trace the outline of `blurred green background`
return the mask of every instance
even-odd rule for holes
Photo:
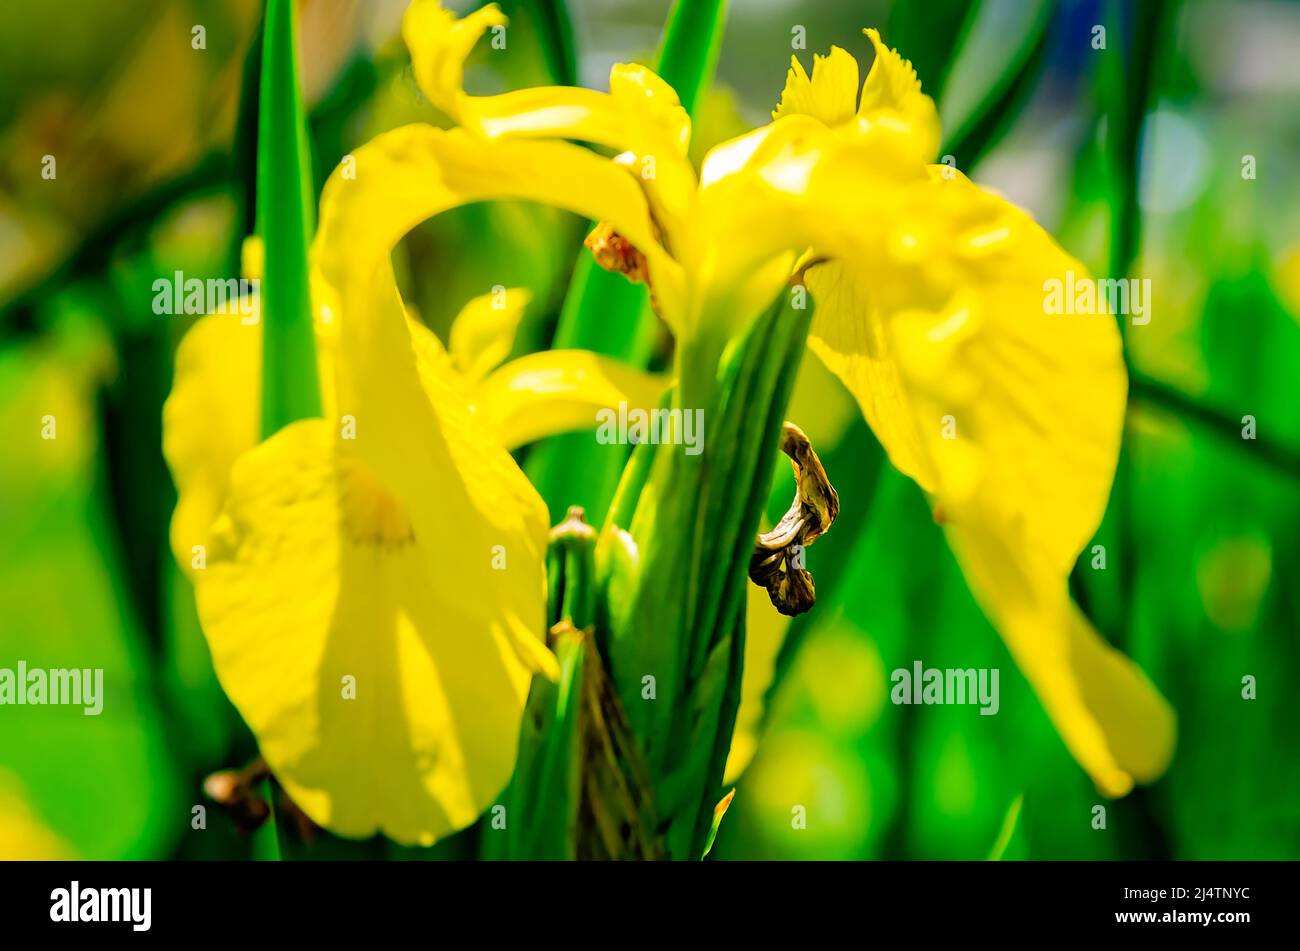
[[[1107,547],[1106,569],[1092,570],[1088,551],[1072,581],[1076,598],[1106,637],[1137,659],[1178,711],[1180,738],[1173,765],[1162,780],[1110,805],[1106,830],[1093,829],[1092,806],[1100,801],[971,598],[918,489],[891,468],[840,386],[809,358],[790,415],[811,436],[841,494],[843,518],[810,555],[820,595],[816,611],[796,622],[778,658],[757,748],[710,858],[1300,858],[1300,405],[1294,386],[1300,375],[1300,5],[1281,2],[732,0],[715,81],[697,108],[692,155],[769,118],[793,50],[805,64],[835,43],[867,62],[866,25],[912,60],[945,119],[944,151],[965,171],[1028,209],[1097,275],[1151,279],[1152,322],[1125,328],[1132,382],[1125,450],[1098,543]],[[268,843],[240,832],[202,796],[202,778],[255,756],[253,741],[215,682],[188,588],[165,548],[174,492],[159,447],[175,346],[193,318],[153,314],[151,284],[157,276],[232,277],[249,223],[252,152],[244,83],[261,9],[256,0],[15,1],[0,10],[0,667],[104,667],[109,701],[99,718],[69,707],[0,707],[0,857],[235,858],[266,854]],[[550,346],[585,224],[548,208],[505,204],[463,208],[416,229],[394,256],[406,297],[439,333],[467,299],[498,283],[534,291],[517,350]],[[405,121],[444,121],[420,96],[398,34],[402,0],[308,0],[299,5],[301,66],[317,186],[350,149]],[[515,0],[507,55],[473,59],[466,83],[476,93],[571,80],[602,89],[612,62],[654,59],[668,0]],[[890,705],[888,672],[918,658],[929,666],[1001,668],[1001,711]],[[473,829],[431,850],[337,843],[339,856],[451,857],[475,854]],[[57,418],[57,440],[40,438],[45,416]],[[779,484],[770,515],[779,516],[790,496]],[[206,828],[194,829],[193,807],[207,804]],[[56,178],[42,177],[44,155],[56,157]],[[1257,681],[1256,699],[1242,699],[1244,676]],[[1256,439],[1242,439],[1244,416],[1255,418]],[[648,345],[662,359],[667,337]]]

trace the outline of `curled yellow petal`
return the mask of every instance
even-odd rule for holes
[[[442,7],[438,0],[413,0],[406,10],[402,22],[402,34],[407,47],[411,50],[414,74],[420,89],[431,102],[454,119],[459,119],[461,101],[466,98],[463,88],[464,64],[474,46],[491,27],[504,28],[508,20],[495,3],[489,3],[461,19]]]
[[[533,201],[568,210],[590,219],[607,221],[646,255],[656,292],[668,315],[680,311],[683,290],[681,268],[659,246],[644,193],[625,170],[579,146],[560,141],[484,140],[460,130],[440,130],[414,124],[385,133],[355,151],[355,179],[335,172],[322,195],[320,231],[313,247],[313,265],[340,293],[357,286],[385,307],[391,307],[392,281],[380,283],[381,291],[366,283],[375,269],[385,265],[395,243],[418,222],[455,207],[478,201],[505,199]],[[342,334],[349,333],[347,320],[342,320]],[[365,275],[359,282],[348,275]]]
[[[463,90],[464,63],[473,47],[488,29],[504,29],[507,20],[495,3],[487,5],[459,20],[436,0],[413,0],[403,18],[403,35],[411,56],[417,81],[428,98],[464,128],[491,138],[518,137],[576,139],[605,145],[615,149],[657,155],[661,161],[685,158],[690,136],[690,120],[672,87],[646,67],[633,64],[616,64],[611,70],[609,94],[578,87],[536,87],[490,96],[471,96]]]
[[[489,96],[471,96],[463,90],[463,63],[474,45],[488,29],[504,28],[506,19],[493,3],[459,20],[436,0],[414,0],[404,16],[403,34],[411,54],[416,77],[426,95],[466,130],[489,139],[522,138],[583,141],[612,148],[649,199],[665,243],[684,240],[696,183],[694,172],[687,158],[692,125],[673,88],[648,68],[637,64],[616,64],[611,68],[609,93],[577,87],[535,87]]]
[[[614,359],[588,351],[560,350],[530,354],[504,365],[471,391],[477,418],[510,449],[551,435],[597,426],[602,411],[619,412],[619,408],[648,411],[656,406],[667,383],[663,377],[638,370]]]

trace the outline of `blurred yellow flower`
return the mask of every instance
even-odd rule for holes
[[[45,861],[74,859],[76,855],[72,847],[49,829],[31,810],[27,798],[14,777],[4,770],[0,770],[0,861]]]

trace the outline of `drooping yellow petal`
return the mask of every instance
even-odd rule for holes
[[[997,524],[986,521],[978,506],[956,512],[947,528],[948,539],[979,603],[999,632],[1071,753],[1106,796],[1123,796],[1137,783],[1157,779],[1169,765],[1175,742],[1176,722],[1172,709],[1133,661],[1105,643],[1069,598],[1065,578]]]
[[[464,397],[431,385],[421,395],[448,403],[439,422],[460,441],[459,452],[424,473],[427,491],[449,508],[441,525],[448,537],[432,551],[401,541],[411,532],[408,513],[361,462],[337,464],[330,511],[320,511],[310,492],[295,493],[293,477],[309,473],[311,452],[325,442],[347,448],[333,405],[333,387],[323,387],[329,422],[313,421],[313,445],[277,449],[284,494],[250,502],[238,475],[232,488],[229,474],[236,456],[256,443],[260,328],[223,316],[200,320],[181,345],[176,384],[166,410],[166,449],[181,493],[172,534],[182,565],[191,566],[191,536],[209,548],[206,569],[194,573],[203,624],[223,685],[252,727],[274,770],[316,821],[344,834],[368,834],[379,827],[401,841],[426,842],[473,821],[507,777],[529,671],[554,674],[554,659],[541,643],[545,510],[504,453],[475,431]],[[404,703],[420,704],[429,693],[428,678],[460,678],[468,691],[493,690],[493,716],[480,716],[479,699],[447,698],[444,709],[410,726],[398,707],[384,706],[377,736],[355,739],[343,720],[324,719],[304,729],[300,697],[281,692],[273,672],[246,665],[245,631],[260,632],[295,660],[312,657],[312,636],[328,629],[332,647],[346,655],[366,653],[385,623],[403,649],[402,670],[419,674]],[[394,572],[422,596],[400,616],[389,622],[342,610],[343,601],[378,608],[369,598],[396,583],[384,573]],[[458,667],[457,655],[422,649],[409,629],[447,631],[452,621],[461,625],[455,641],[474,656]],[[376,763],[406,778],[388,786],[384,801],[367,801],[365,791],[344,778]],[[297,667],[295,689],[341,698],[342,683],[315,683]],[[455,599],[475,589],[474,604],[499,606],[488,617],[469,617]],[[448,564],[438,580],[431,572],[457,548],[480,567]],[[308,764],[281,751],[318,743]],[[472,715],[482,726],[466,732],[446,718]],[[213,539],[212,520],[223,504],[229,508]],[[345,560],[339,551],[356,553],[358,548],[377,557]],[[291,592],[302,592],[277,611],[269,607]],[[261,544],[282,529],[293,537]],[[316,609],[317,628],[302,623]],[[400,565],[387,558],[400,548]],[[366,434],[365,417],[354,422]]]
[[[842,269],[812,268],[807,277],[817,303],[810,344],[853,392],[896,465],[944,503],[959,504],[978,492],[998,508],[998,521],[1034,542],[1056,571],[1066,572],[1101,520],[1118,453],[1127,387],[1115,323],[1103,316],[1052,314],[1045,306],[1044,282],[1072,272],[1082,280],[1087,270],[1063,251],[1028,215],[949,169],[906,191],[895,220],[861,243],[859,255]]]
[[[447,591],[488,591],[494,604],[491,622],[518,643],[526,660],[541,639],[542,583],[547,521],[545,505],[505,450],[479,427],[454,376],[433,362],[416,360],[417,341],[396,287],[389,255],[396,241],[420,220],[458,204],[490,196],[498,187],[519,196],[549,194],[547,182],[536,182],[540,169],[534,150],[553,156],[554,143],[476,143],[457,133],[412,126],[389,133],[356,151],[356,180],[332,176],[322,200],[320,226],[312,251],[314,297],[335,315],[340,358],[336,374],[339,412],[355,421],[355,448],[383,484],[406,507],[418,538],[453,536],[465,545],[493,548],[495,538],[509,549],[510,571],[493,571],[480,559],[448,559],[429,548],[429,571],[460,580]]]
[[[474,419],[461,382],[435,359],[416,359],[418,353],[433,351],[411,324],[398,293],[389,255],[395,243],[415,224],[451,207],[493,197],[529,198],[563,206],[569,200],[584,215],[598,208],[635,231],[638,211],[644,217],[644,201],[630,182],[591,153],[562,143],[484,142],[460,132],[411,125],[383,135],[356,151],[355,179],[332,175],[322,199],[320,227],[311,252],[314,297],[335,315],[340,359],[336,376],[339,412],[356,420],[356,449],[388,491],[403,502],[418,538],[451,536],[477,551],[504,545],[511,569],[492,571],[486,559],[449,559],[430,548],[428,570],[454,580],[446,592],[484,591],[494,607],[485,622],[515,645],[524,661],[547,672],[553,669],[553,657],[538,648],[542,638],[544,558],[548,525],[545,505],[504,448]],[[588,174],[581,189],[570,176]]]
[[[677,266],[657,249],[644,195],[626,171],[582,148],[561,142],[497,141],[424,127],[405,127],[356,151],[355,178],[336,174],[327,186],[311,257],[320,346],[337,356],[332,375],[333,410],[324,421],[298,422],[237,461],[205,569],[197,579],[200,613],[223,685],[252,727],[275,773],[315,820],[342,834],[363,835],[379,829],[402,841],[427,842],[468,823],[486,807],[508,776],[530,671],[554,675],[554,657],[543,647],[546,507],[487,425],[473,414],[461,379],[431,334],[411,322],[396,287],[389,254],[404,233],[423,219],[460,204],[494,198],[536,199],[613,223],[647,250],[651,268]],[[384,699],[369,707],[335,708],[349,676],[372,681]],[[265,671],[280,669],[294,684],[281,690]],[[359,764],[385,775],[380,792]],[[295,667],[281,652],[307,660]]]
[[[1108,317],[1056,316],[1045,307],[1046,282],[1087,274],[1025,214],[947,167],[920,174],[939,144],[938,116],[909,64],[868,29],[877,56],[863,88],[856,124],[843,120],[847,64],[827,64],[810,79],[793,71],[779,113],[787,121],[803,114],[840,128],[822,139],[802,165],[785,164],[784,176],[804,197],[797,211],[818,234],[809,240],[812,251],[806,281],[817,302],[809,345],[852,392],[894,464],[931,493],[976,598],[998,628],[1072,752],[1105,792],[1116,795],[1164,770],[1173,746],[1174,720],[1165,702],[1131,662],[1106,646],[1068,599],[1066,577],[1104,512],[1119,449],[1126,385],[1117,330]],[[761,144],[744,161],[762,165]]]
[[[356,180],[332,176],[322,200],[320,229],[311,254],[319,299],[338,315],[339,349],[348,356],[338,372],[340,411],[355,416],[358,430],[357,447],[387,486],[410,506],[415,526],[444,526],[443,501],[433,502],[428,491],[429,471],[491,469],[492,480],[463,481],[457,489],[480,497],[461,500],[469,512],[485,507],[507,521],[526,511],[528,526],[539,526],[538,571],[545,540],[545,509],[535,491],[497,443],[490,454],[479,425],[467,414],[452,413],[452,407],[466,403],[452,378],[420,371],[412,357],[412,334],[394,282],[389,254],[398,239],[419,221],[459,204],[494,197],[530,198],[573,208],[589,216],[624,222],[626,232],[648,229],[643,197],[625,174],[585,150],[562,143],[483,141],[459,132],[411,126],[383,135],[356,151]],[[512,506],[492,502],[492,493],[505,491],[513,500]],[[479,448],[471,459],[458,459],[467,446]]]
[[[859,237],[856,251],[842,266],[813,267],[807,278],[817,303],[810,346],[848,386],[895,464],[930,492],[976,598],[997,627],[1071,750],[1104,792],[1118,794],[1163,770],[1173,746],[1173,720],[1163,699],[1133,665],[1105,646],[1068,600],[1067,577],[1080,551],[1095,531],[1106,505],[1120,445],[1126,386],[1117,328],[1109,317],[1053,314],[1045,305],[1045,281],[1087,274],[1026,214],[948,169],[936,169],[928,181],[901,189],[884,211],[876,233]],[[823,215],[851,216],[882,204],[846,189],[820,206]]]
[[[507,358],[514,344],[515,334],[532,295],[525,289],[500,289],[470,300],[453,321],[450,333],[450,353],[455,369],[470,381],[479,381],[497,367]]]
[[[557,350],[530,354],[504,365],[471,391],[477,419],[509,449],[555,434],[598,426],[602,410],[618,414],[620,407],[649,411],[656,407],[668,380],[633,368],[617,360],[593,352],[577,350]]]
[[[473,821],[505,784],[512,769],[519,719],[530,677],[513,641],[540,631],[539,541],[498,533],[455,506],[464,503],[439,472],[422,472],[446,510],[447,520],[429,532],[416,526],[404,501],[393,495],[329,422],[311,419],[293,424],[239,459],[234,468],[225,511],[214,529],[208,568],[196,574],[197,605],[221,684],[254,732],[275,775],[312,820],[345,836],[383,833],[400,842],[426,844]],[[530,587],[538,617],[526,619],[501,611],[504,588]],[[505,545],[506,569],[492,573],[490,541]],[[491,475],[455,471],[451,479]],[[517,629],[531,620],[535,631]]]

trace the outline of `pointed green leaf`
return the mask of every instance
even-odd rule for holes
[[[310,162],[304,112],[299,91],[294,35],[294,3],[290,0],[267,0],[259,104],[256,204],[257,231],[264,243],[265,256],[262,295],[263,362],[262,383],[262,432],[267,437],[293,421],[320,415],[307,259],[308,249],[314,227]]]

